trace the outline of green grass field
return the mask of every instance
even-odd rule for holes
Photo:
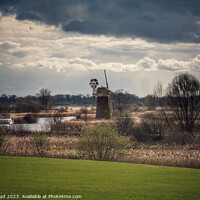
[[[166,167],[136,164],[111,162],[104,162],[80,160],[55,159],[49,158],[34,158],[12,157],[0,157],[0,195],[9,194],[21,195],[26,194],[33,194],[48,195],[52,194],[67,195],[82,195],[82,199],[102,200],[107,199],[109,200],[116,199],[122,200],[131,199],[139,200],[144,199],[156,199],[160,200],[167,199],[173,200],[178,199],[182,200],[186,199],[190,200],[195,199],[200,199],[200,170],[196,169]]]

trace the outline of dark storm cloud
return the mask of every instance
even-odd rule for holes
[[[39,0],[0,0],[0,9],[3,15],[14,14],[15,12],[17,20],[26,20],[24,19],[39,21],[51,25],[59,25],[60,23],[65,31],[73,31],[85,34],[94,34],[98,35],[102,34],[109,35],[113,35],[119,37],[140,37],[161,42],[174,42],[178,41],[185,42],[200,42],[200,0],[119,0]]]
[[[38,21],[43,20],[41,18],[34,14],[29,12],[23,12],[25,13],[21,13],[16,16],[16,19],[21,20],[30,20],[35,21],[33,20]]]

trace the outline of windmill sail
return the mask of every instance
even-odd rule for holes
[[[106,86],[108,90],[109,89],[108,84],[106,72],[106,70],[104,70],[105,78],[106,82]]]

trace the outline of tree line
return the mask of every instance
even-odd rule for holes
[[[82,106],[88,106],[92,104],[96,105],[96,97],[94,101],[91,95],[84,95],[80,94],[76,95],[64,94],[51,95],[51,91],[48,89],[41,89],[35,96],[31,95],[29,95],[25,97],[18,97],[15,95],[10,95],[2,94],[0,97],[0,113],[20,112],[29,112],[38,113],[42,111],[46,111],[50,110],[53,106],[60,105],[67,106],[71,105]],[[117,92],[116,90],[116,95],[111,95],[111,99],[118,99],[119,106],[122,104],[134,104],[141,105],[143,100],[138,97],[134,94],[130,94],[127,92],[123,92],[123,90],[118,90]]]

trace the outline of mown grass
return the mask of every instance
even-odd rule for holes
[[[38,194],[45,195],[43,194],[78,195],[82,195],[83,199],[101,200],[124,199],[136,199],[134,200],[149,199],[157,200],[164,199],[178,199],[182,200],[187,199],[200,199],[200,171],[197,169],[179,168],[145,165],[125,163],[109,162],[104,162],[81,160],[54,159],[50,158],[40,158],[8,157],[0,157],[0,194]]]

